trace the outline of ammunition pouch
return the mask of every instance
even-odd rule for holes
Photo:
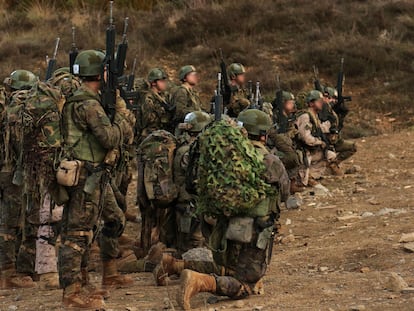
[[[226,239],[229,240],[238,242],[243,243],[249,243],[252,241],[254,230],[254,218],[248,217],[231,217],[225,235]]]
[[[81,174],[81,170],[83,166],[81,161],[77,160],[72,160],[72,161],[65,159],[63,159],[60,163],[60,164],[57,170],[56,177],[58,184],[63,186],[70,187],[74,187],[78,185],[79,179]]]

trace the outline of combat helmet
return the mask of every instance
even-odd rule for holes
[[[228,74],[231,80],[232,79],[233,79],[238,75],[244,74],[246,71],[244,67],[241,63],[232,63],[228,68]]]
[[[38,79],[32,72],[25,70],[16,70],[11,73],[10,78],[5,80],[5,82],[10,88],[15,90],[30,89],[35,83]]]
[[[286,102],[290,100],[295,100],[295,96],[291,93],[286,91],[283,91],[282,94],[282,98],[283,102]]]
[[[105,57],[105,55],[103,52],[95,50],[87,50],[79,53],[75,60],[73,67],[73,73],[81,77],[90,77],[97,76],[102,74],[103,65],[103,61]]]
[[[242,111],[239,115],[237,120],[242,123],[243,126],[247,131],[249,135],[259,136],[264,135],[272,127],[272,123],[270,117],[265,112],[255,109],[249,109]]]
[[[188,125],[187,128],[189,132],[200,132],[204,129],[210,124],[212,120],[211,116],[207,113],[202,111],[195,111],[190,113],[188,113],[185,117],[184,119],[184,123]]]
[[[306,98],[307,103],[309,103],[323,98],[323,96],[321,92],[317,90],[312,90],[307,96],[307,100]]]
[[[196,68],[194,66],[190,65],[188,65],[181,67],[181,69],[179,71],[179,79],[180,81],[184,81],[184,80],[188,74],[193,73],[191,72],[196,72]]]
[[[163,70],[159,68],[155,68],[151,69],[148,75],[148,78],[147,78],[150,83],[154,82],[158,80],[163,80],[167,79],[167,75],[164,70]]]
[[[338,96],[338,92],[335,88],[331,87],[325,87],[324,92],[325,93],[327,93],[330,97],[335,98],[339,97]]]

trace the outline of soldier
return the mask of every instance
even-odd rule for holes
[[[295,98],[293,94],[289,92],[283,91],[282,94],[282,98],[281,107],[276,107],[276,114],[274,115],[275,125],[269,130],[268,137],[268,145],[270,148],[275,147],[280,154],[280,158],[284,165],[287,171],[291,181],[291,194],[305,190],[300,182],[300,179],[298,175],[298,169],[300,164],[294,141],[295,136],[298,134],[294,124],[295,118],[294,114],[296,110],[295,102]],[[278,103],[274,103],[275,106]]]
[[[321,126],[321,122],[317,114],[322,111],[323,105],[323,97],[322,93],[316,90],[312,90],[309,94],[307,98],[308,109],[300,112],[297,115],[297,119],[295,123],[298,129],[297,142],[300,149],[303,153],[303,164],[299,172],[302,182],[306,186],[313,186],[317,184],[316,180],[319,179],[325,170],[328,163],[332,163],[336,161],[336,154],[333,150],[329,150],[330,144],[322,130]]]
[[[319,113],[319,117],[325,125],[325,131],[330,142],[334,147],[337,154],[337,163],[333,164],[331,167],[332,172],[336,175],[343,175],[337,164],[347,159],[353,155],[356,151],[356,146],[354,142],[347,140],[343,139],[339,130],[339,118],[333,109],[337,102],[338,96],[337,90],[331,87],[325,87],[324,94],[323,93],[324,101],[324,105],[323,110]]]
[[[173,111],[173,106],[168,103],[165,93],[168,86],[167,76],[163,69],[155,68],[148,73],[148,81],[150,84],[150,88],[145,97],[144,102],[141,107],[141,115],[140,126],[142,130],[140,141],[146,138],[152,131],[163,129],[171,132],[175,129],[172,125]]]
[[[230,102],[226,109],[228,109],[227,114],[231,117],[236,118],[240,112],[249,107],[250,103],[248,96],[247,91],[244,86],[245,84],[245,73],[246,71],[243,65],[239,63],[233,63],[229,66],[227,71],[230,79],[230,83],[231,93]]]
[[[199,82],[199,77],[195,67],[191,65],[187,65],[182,67],[179,71],[179,79],[182,84],[177,89],[173,91],[171,95],[170,100],[171,105],[175,107],[176,111],[175,112],[174,125],[177,126],[184,118],[188,113],[195,111],[202,111],[202,106],[198,92],[193,89]]]
[[[265,273],[271,256],[275,224],[279,216],[279,202],[285,200],[289,194],[289,179],[281,161],[265,147],[266,133],[272,125],[269,117],[264,112],[254,109],[241,112],[237,121],[242,122],[255,148],[264,155],[266,170],[266,182],[270,184],[275,191],[275,196],[269,196],[259,204],[264,209],[260,216],[252,216],[254,225],[253,235],[250,242],[244,243],[227,239],[222,235],[214,237],[219,241],[226,240],[227,246],[225,251],[215,258],[215,262],[207,261],[196,261],[178,260],[168,255],[164,255],[161,263],[167,275],[181,274],[181,290],[178,301],[185,310],[191,310],[190,299],[198,293],[203,292],[209,292],[234,299],[241,299],[255,293],[259,294],[258,287],[262,285],[261,280]],[[218,218],[216,226],[222,226],[218,222],[224,220]],[[225,233],[221,231],[215,231]]]
[[[99,225],[101,213],[105,223],[101,234],[110,240],[116,238],[122,233],[124,221],[123,213],[116,204],[112,190],[107,180],[108,175],[107,168],[115,164],[114,158],[115,150],[120,146],[122,136],[128,136],[132,131],[131,127],[122,114],[123,107],[117,105],[113,123],[109,119],[101,106],[99,94],[102,76],[102,63],[105,56],[101,51],[88,50],[80,53],[75,60],[74,71],[82,80],[82,86],[67,101],[63,110],[62,119],[66,155],[73,165],[74,175],[78,177],[78,181],[72,182],[58,180],[61,184],[65,184],[68,197],[63,216],[62,233],[62,243],[59,249],[59,276],[61,285],[64,290],[62,302],[64,307],[87,308],[101,308],[103,304],[103,297],[97,293],[81,292],[81,288],[86,282],[82,277],[81,269],[87,267],[90,244],[93,238],[93,229]],[[103,264],[103,284],[117,278],[115,260],[109,258]],[[108,207],[115,207],[112,211]],[[105,201],[105,208],[102,210]]]
[[[3,94],[1,103],[2,109],[1,120],[2,134],[0,138],[2,147],[0,161],[1,170],[0,175],[0,269],[1,273],[0,278],[0,289],[18,288],[35,287],[32,277],[34,272],[34,267],[35,245],[33,245],[34,253],[32,251],[28,259],[19,261],[23,266],[18,266],[19,274],[16,270],[16,251],[20,246],[20,234],[22,230],[22,222],[24,215],[24,209],[22,200],[23,190],[23,181],[19,176],[22,172],[21,144],[22,140],[21,133],[22,129],[15,126],[18,121],[13,118],[14,113],[22,103],[20,97],[25,97],[27,92],[33,85],[37,81],[37,77],[31,72],[24,70],[16,70],[5,81],[5,89]]]

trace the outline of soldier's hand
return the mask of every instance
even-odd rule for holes
[[[322,141],[321,145],[320,145],[322,149],[326,149],[327,147],[326,143]]]

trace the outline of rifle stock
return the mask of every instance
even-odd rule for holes
[[[223,102],[224,106],[226,106],[230,103],[231,93],[231,89],[228,77],[226,64],[225,63],[222,52],[222,49],[220,49],[220,69],[222,78],[222,82],[221,91],[223,98]]]

